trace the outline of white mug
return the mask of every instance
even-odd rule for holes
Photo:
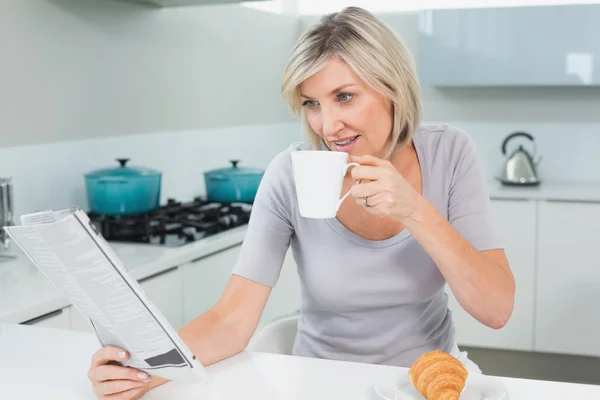
[[[334,218],[343,202],[349,195],[350,191],[340,198],[343,181],[348,169],[352,166],[358,166],[358,163],[347,163],[349,153],[343,152],[311,150],[305,151],[296,151],[291,154],[298,202],[301,216],[308,218]]]

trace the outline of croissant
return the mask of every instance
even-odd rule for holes
[[[468,375],[468,372],[461,362],[451,355],[440,350],[436,350],[422,355],[414,362],[409,371],[408,376],[411,383],[427,400],[458,400],[463,389]]]

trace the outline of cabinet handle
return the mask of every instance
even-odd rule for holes
[[[502,201],[521,202],[525,202],[536,201],[536,199],[524,198],[517,197],[513,198],[509,197],[492,197],[494,196],[490,197],[490,201]]]
[[[146,277],[138,281],[140,283],[141,283],[150,279],[152,279],[168,273],[178,268],[179,268],[179,266],[175,266],[173,267],[168,269],[157,273],[153,275]]]
[[[574,203],[593,204],[600,204],[600,201],[596,200],[588,199],[546,199],[543,201],[545,201],[549,203]]]
[[[58,315],[62,314],[63,310],[64,309],[60,309],[54,311],[35,318],[29,320],[22,323],[24,325],[32,325],[39,322],[43,321]]]
[[[204,255],[188,262],[190,264],[203,259],[208,258],[215,255],[226,251],[236,247],[241,246],[240,242],[232,245],[227,247],[221,248],[220,249]]]

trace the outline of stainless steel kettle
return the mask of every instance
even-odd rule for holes
[[[13,216],[13,193],[12,178],[0,178],[0,251],[9,249],[9,237],[2,228],[5,226],[10,226],[14,225]]]
[[[521,145],[508,156],[506,160],[500,177],[498,178],[502,184],[514,186],[535,186],[540,184],[537,168],[541,159],[537,152],[535,141],[533,136],[525,132],[514,132],[506,137],[502,144],[502,155],[507,156],[507,145],[509,141],[517,137],[524,137],[528,139],[532,142],[534,149],[532,154],[525,150]]]

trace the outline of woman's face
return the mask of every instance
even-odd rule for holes
[[[331,58],[324,68],[304,81],[300,86],[301,98],[302,103],[305,108],[309,125],[325,142],[330,150],[346,152],[352,155],[363,155],[368,154],[381,157],[388,151],[393,121],[393,111],[391,103],[388,99],[365,84],[346,63],[337,58]]]

